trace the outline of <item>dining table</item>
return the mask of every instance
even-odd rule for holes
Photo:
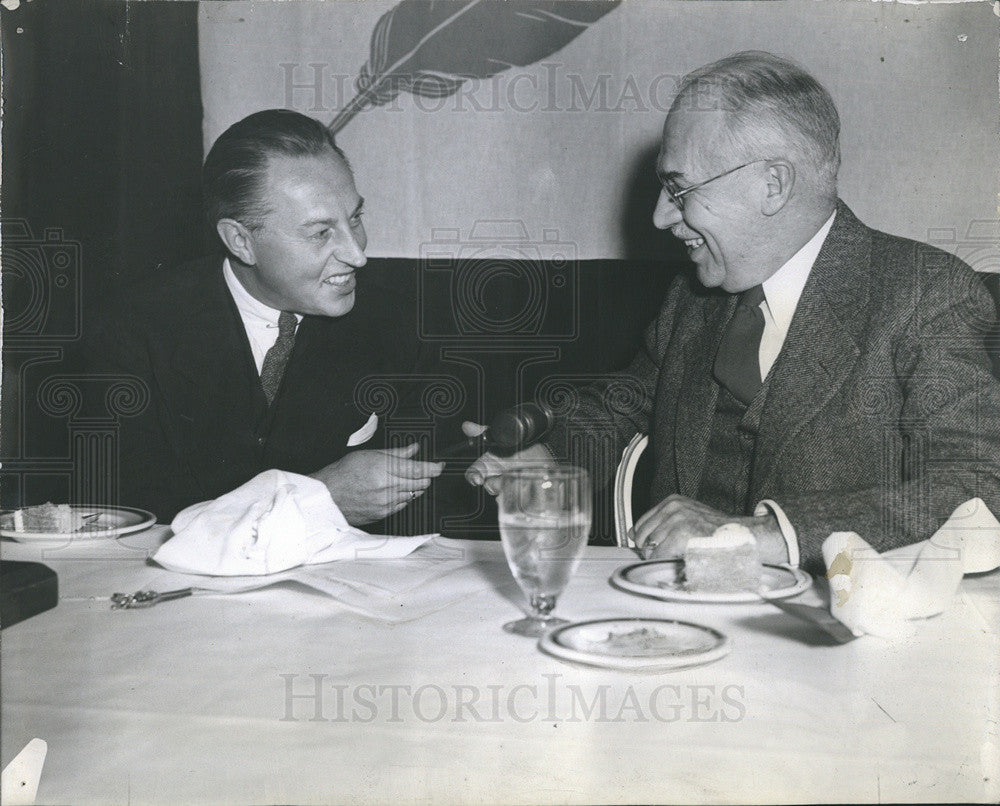
[[[171,531],[158,524],[139,533],[103,540],[0,544],[3,559],[41,562],[58,574],[58,606],[3,629],[0,656],[2,684],[2,762],[5,766],[35,737],[48,744],[35,801],[40,804],[465,804],[911,802],[1000,802],[1000,572],[966,576],[946,612],[916,623],[913,636],[891,641],[867,635],[844,643],[765,601],[731,603],[662,600],[621,591],[608,582],[616,570],[638,559],[627,548],[587,545],[554,614],[575,621],[611,618],[656,618],[702,625],[726,636],[729,652],[711,662],[660,671],[635,671],[586,665],[542,653],[536,640],[506,633],[501,625],[520,616],[525,605],[498,541],[434,538],[404,559],[355,558],[253,580],[221,582],[167,571],[149,558]],[[112,609],[111,595],[142,590],[170,591],[191,586],[194,594],[144,608]]]

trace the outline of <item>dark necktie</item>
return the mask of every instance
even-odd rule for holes
[[[281,312],[278,322],[279,335],[274,345],[267,351],[261,369],[260,378],[263,389],[269,405],[273,402],[294,344],[297,320],[294,314],[290,312]]]
[[[760,285],[743,292],[721,341],[714,365],[714,377],[742,402],[749,406],[762,384],[759,361],[759,349],[764,327],[764,317],[759,304],[766,298]]]

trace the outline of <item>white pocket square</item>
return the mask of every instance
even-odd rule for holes
[[[350,435],[347,442],[347,447],[353,447],[364,443],[370,440],[377,430],[378,424],[378,416],[373,412],[364,426]]]

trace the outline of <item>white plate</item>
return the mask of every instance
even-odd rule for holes
[[[541,651],[559,659],[596,667],[633,671],[654,672],[675,670],[706,664],[724,657],[730,650],[729,640],[725,635],[711,628],[689,622],[652,618],[613,618],[572,623],[553,629],[541,638],[538,645]]]
[[[71,532],[41,532],[15,531],[12,527],[12,516],[9,511],[0,515],[0,536],[12,539],[21,543],[46,542],[86,541],[113,538],[143,530],[156,523],[156,517],[150,512],[138,508],[77,505],[71,505],[71,509],[85,516],[99,514],[97,518],[83,526],[80,530]]]
[[[763,565],[760,593],[749,591],[721,592],[688,591],[679,580],[682,561],[676,559],[647,561],[619,568],[610,578],[611,584],[624,591],[662,600],[707,603],[747,603],[763,601],[765,599],[784,598],[796,595],[812,586],[812,578],[800,569],[785,565]]]

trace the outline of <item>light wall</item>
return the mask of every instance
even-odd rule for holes
[[[542,63],[511,69],[443,100],[420,99],[404,92],[388,106],[361,111],[337,136],[354,165],[359,191],[367,198],[370,255],[417,257],[436,229],[456,230],[464,242],[477,221],[521,220],[532,243],[549,237],[574,246],[580,258],[650,256],[661,246],[647,220],[655,187],[651,159],[676,77],[735,50],[762,49],[790,57],[808,69],[831,90],[842,118],[841,196],[871,226],[966,252],[970,225],[980,235],[996,232],[1000,151],[998,137],[998,21],[990,3],[908,4],[828,0],[817,2],[724,2],[627,0]],[[395,1],[337,2],[219,2],[200,5],[200,45],[206,146],[233,121],[260,108],[291,107],[329,122],[350,99],[358,70],[369,58],[369,39],[377,21]]]

